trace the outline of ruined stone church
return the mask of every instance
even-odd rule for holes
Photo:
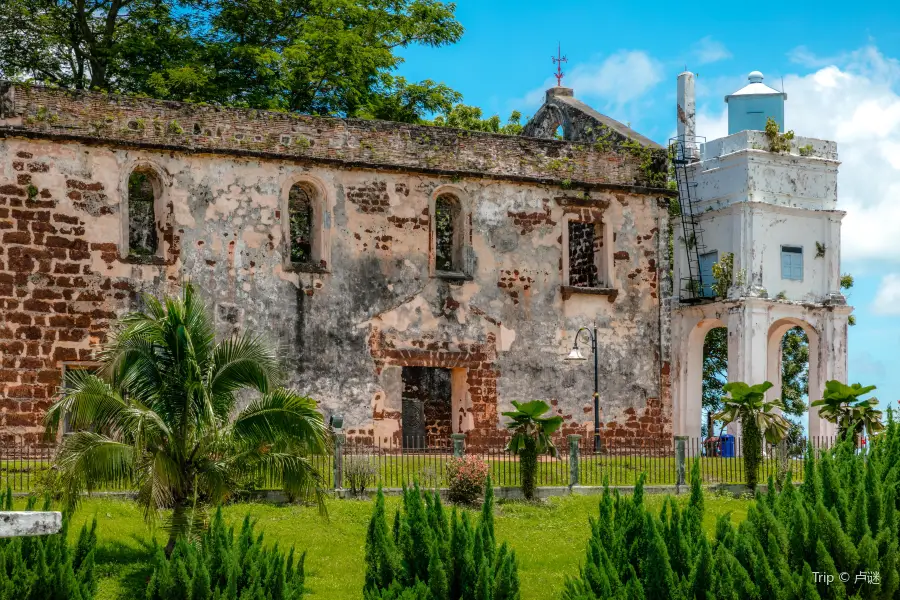
[[[670,320],[687,327],[674,310],[682,286],[672,285],[669,242],[682,225],[670,221],[667,150],[575,99],[572,89],[555,87],[519,137],[424,126],[204,106],[6,83],[0,89],[0,444],[36,444],[43,435],[42,417],[72,370],[91,368],[118,315],[141,308],[143,294],[177,294],[188,280],[207,298],[220,337],[249,330],[278,345],[289,384],[319,401],[325,416],[341,415],[348,436],[378,444],[448,438],[451,432],[466,432],[469,445],[487,445],[503,436],[502,412],[515,400],[546,399],[564,419],[563,434],[590,434],[594,424],[592,363],[565,361],[580,327],[597,325],[601,432],[605,440],[668,439],[675,433],[691,433],[674,412],[670,364],[685,365],[682,379],[699,376],[672,353]]]

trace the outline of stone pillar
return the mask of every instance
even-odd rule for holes
[[[680,493],[680,487],[685,485],[686,459],[686,446],[688,438],[687,436],[675,436],[676,479],[676,489],[677,493]]]
[[[451,435],[453,446],[453,457],[461,457],[465,455],[465,447],[466,433],[455,433]]]
[[[728,382],[743,382],[751,386],[762,383],[767,380],[768,355],[768,313],[765,299],[745,298],[741,304],[731,310],[728,316]],[[736,436],[741,436],[740,423],[733,423],[728,426],[728,432]]]
[[[696,127],[695,92],[695,75],[691,72],[686,71],[679,74],[677,80],[677,134],[679,139],[685,143],[685,159],[695,159],[699,158],[695,145]]]
[[[569,487],[576,486],[580,484],[580,440],[582,436],[577,434],[567,435],[569,454]]]
[[[822,312],[817,330],[819,335],[815,348],[811,339],[809,352],[810,364],[809,398],[812,402],[821,398],[827,381],[836,380],[849,384],[847,364],[847,338],[848,318],[853,309],[848,306],[836,306],[829,312]],[[813,437],[820,436],[831,437],[837,434],[836,425],[821,418],[815,408],[809,411],[809,435]],[[813,360],[817,361],[814,378],[812,364]]]
[[[346,434],[342,433],[334,433],[334,489],[339,490],[343,489],[343,450],[346,440]]]

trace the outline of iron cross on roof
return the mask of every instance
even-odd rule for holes
[[[560,45],[558,43],[558,53],[556,57],[551,57],[553,63],[557,65],[557,70],[554,74],[557,80],[557,87],[561,87],[561,81],[564,75],[561,69],[561,65],[563,62],[567,62],[567,58],[561,55]]]

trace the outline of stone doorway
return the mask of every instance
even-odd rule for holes
[[[402,411],[401,432],[403,448],[427,448],[429,439],[449,438],[452,428],[452,397],[451,370],[444,368],[422,367],[402,367]]]

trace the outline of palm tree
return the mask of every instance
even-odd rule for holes
[[[786,436],[791,424],[774,409],[785,410],[781,400],[765,401],[765,393],[774,385],[767,381],[761,384],[750,386],[742,382],[732,382],[723,386],[723,391],[730,395],[721,399],[725,408],[714,416],[714,420],[720,420],[727,424],[740,421],[742,427],[743,445],[743,454],[746,482],[749,487],[755,488],[758,476],[758,467],[762,459],[762,439],[764,438],[771,444],[776,444]]]
[[[538,400],[525,403],[511,401],[516,410],[502,413],[512,419],[506,426],[514,433],[507,446],[507,450],[519,456],[521,483],[524,496],[528,500],[532,500],[534,496],[538,456],[546,453],[557,457],[557,450],[550,437],[561,425],[563,421],[561,416],[540,417],[551,409],[545,402]]]
[[[146,298],[146,310],[123,316],[99,354],[101,366],[97,372],[77,371],[45,418],[51,435],[65,414],[76,432],[65,437],[56,459],[66,505],[74,508],[82,494],[125,478],[133,483],[148,524],[170,509],[164,522],[170,536],[166,550],[170,552],[179,536],[194,536],[205,526],[208,507],[223,502],[241,486],[255,480],[280,485],[290,497],[316,501],[324,513],[323,480],[307,457],[327,450],[327,432],[315,401],[293,390],[277,386],[279,370],[275,352],[258,337],[246,333],[218,343],[205,304],[189,283],[180,298]],[[235,415],[238,398],[245,398],[254,391],[257,397]]]
[[[820,415],[827,420],[838,425],[839,436],[852,435],[855,446],[864,429],[870,434],[883,430],[882,412],[874,408],[878,405],[878,398],[859,399],[860,397],[876,389],[876,386],[863,386],[857,382],[848,386],[836,380],[826,381],[823,398],[810,403],[812,407],[820,407]]]

